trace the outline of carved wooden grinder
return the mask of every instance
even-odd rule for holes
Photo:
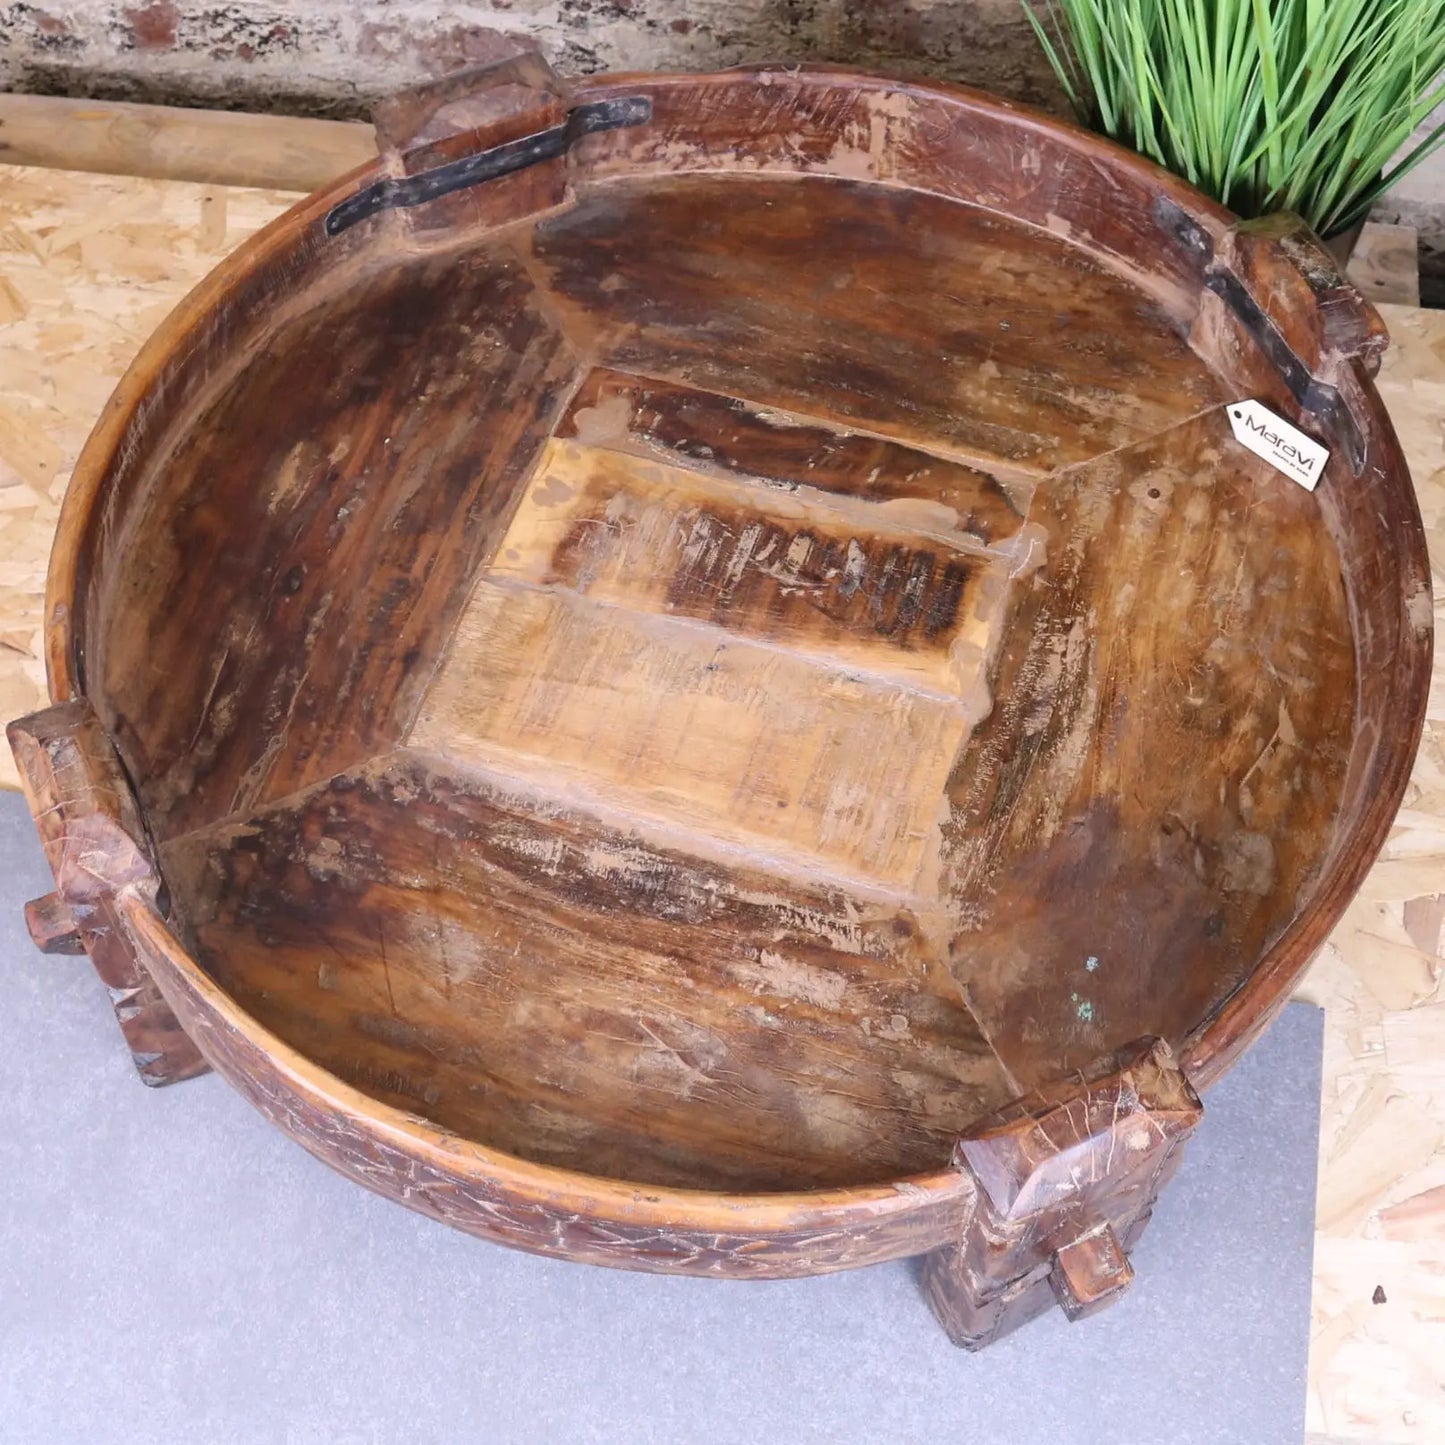
[[[1431,616],[1421,527],[1400,450],[1370,383],[1386,333],[1298,222],[1243,226],[1178,181],[1093,137],[972,93],[819,69],[593,78],[567,87],[531,57],[394,102],[380,116],[383,159],[299,205],[229,259],[167,322],[120,385],[74,475],[49,581],[51,708],[10,728],[58,890],[29,910],[41,946],[89,950],[148,1083],[218,1070],[301,1145],[363,1184],[483,1238],[596,1263],[714,1275],[784,1277],[926,1253],[926,1292],[953,1340],[978,1347],[1057,1299],[1075,1317],[1115,1298],[1131,1278],[1126,1253],[1201,1113],[1197,1095],[1270,1019],[1358,885],[1399,803],[1425,707]],[[1235,441],[1225,404],[1252,396],[1332,449],[1313,494]]]

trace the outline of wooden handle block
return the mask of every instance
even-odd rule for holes
[[[99,897],[122,887],[136,885],[154,895],[158,880],[142,844],[144,829],[123,771],[94,710],[84,700],[60,704],[11,723],[7,732],[41,841],[54,874],[59,896],[76,909],[81,920]]]
[[[24,914],[28,930],[35,945],[43,954],[80,954],[85,952],[77,923],[69,907],[57,893],[52,893],[25,903]]]
[[[1132,1282],[1134,1274],[1123,1247],[1111,1227],[1106,1222],[1095,1232],[1069,1243],[1055,1253],[1050,1282],[1060,1306],[1070,1321],[1077,1321],[1098,1312],[1119,1298]]]
[[[1181,1147],[1203,1114],[1198,1098],[1164,1041],[1147,1037],[1100,1061],[1082,1074],[1023,1096],[969,1130],[959,1142],[955,1160],[978,1185],[977,1204],[959,1245],[932,1253],[925,1262],[924,1289],[941,1323],[957,1345],[978,1350],[1037,1315],[1056,1299],[1072,1321],[1096,1312],[1120,1297],[1134,1278],[1120,1237],[1133,1241],[1142,1230],[1158,1192],[1177,1166]]]
[[[89,702],[71,700],[10,723],[7,731],[29,805],[57,885],[55,892],[26,906],[27,924],[38,947],[47,952],[87,952],[112,998],[119,1024],[145,1083],[159,1086],[208,1071],[206,1063],[182,1029],[118,924],[116,901],[122,893],[137,895],[154,909],[160,881],[149,854],[144,828],[121,763]]]
[[[1358,359],[1374,375],[1390,338],[1378,312],[1340,271],[1329,251],[1299,216],[1286,212],[1242,223],[1226,234],[1217,258],[1237,276],[1296,355],[1313,376],[1326,376],[1337,364]]]
[[[503,61],[453,72],[435,81],[392,94],[379,103],[372,115],[380,152],[398,159],[402,175],[413,175],[509,139],[560,123],[569,105],[569,91],[538,51],[525,49]]]
[[[1253,395],[1292,416],[1342,454],[1355,478],[1362,474],[1373,428],[1370,405],[1360,389],[1361,381],[1375,373],[1390,339],[1377,311],[1339,271],[1332,256],[1299,216],[1285,213],[1233,226],[1215,246],[1191,340],[1197,351],[1233,379],[1241,395]]]

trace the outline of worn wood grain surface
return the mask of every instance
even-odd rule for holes
[[[1445,808],[1438,794],[1440,710],[1434,704],[1411,793],[1382,863],[1316,966],[1310,983],[1329,1008],[1330,1028],[1311,1404],[1313,1426],[1341,1439],[1432,1440],[1440,1427],[1440,1312],[1428,1281],[1441,1270],[1442,1106],[1431,1054],[1439,1049],[1440,875]],[[8,416],[0,460],[8,467],[5,550],[12,715],[36,706],[39,674],[34,648],[40,579],[57,497],[79,441],[125,358],[174,299],[245,233],[278,211],[286,198],[199,186],[6,171],[4,196],[7,249],[1,382]],[[1445,334],[1427,312],[1386,311],[1393,342],[1380,383],[1410,456],[1440,582],[1445,484],[1438,419],[1445,397]],[[668,442],[664,420],[639,445],[656,457],[706,430],[694,412]],[[121,221],[106,228],[97,221],[97,195]],[[1384,1286],[1385,1305],[1369,1304],[1376,1284]],[[714,469],[725,487],[726,459]]]

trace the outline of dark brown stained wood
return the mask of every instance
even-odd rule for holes
[[[537,308],[531,284],[514,261],[484,252],[458,262],[420,261],[344,278],[324,304],[282,321],[274,337],[232,359],[173,446],[154,465],[117,544],[131,557],[91,642],[89,665],[120,750],[138,784],[151,829],[161,839],[296,789],[383,749],[403,733],[477,565],[494,541],[513,481],[525,474],[572,374],[566,349]],[[185,667],[137,666],[137,656],[190,659]]]
[[[1216,246],[1216,266],[1226,268],[1255,299],[1289,348],[1312,375],[1326,370],[1339,358],[1361,358],[1372,375],[1390,339],[1382,319],[1340,271],[1333,257],[1298,215],[1287,213],[1245,222],[1233,228]]]
[[[52,708],[14,728],[58,894],[32,912],[40,942],[79,940],[124,987],[122,1029],[161,1040],[141,1061],[154,1080],[211,1064],[302,1145],[365,1186],[486,1239],[596,1263],[737,1277],[794,1275],[925,1253],[924,1286],[953,1339],[977,1347],[1054,1301],[1082,1318],[1126,1289],[1130,1254],[1211,1082],[1266,1024],[1356,889],[1400,801],[1428,695],[1430,609],[1422,530],[1402,458],[1371,384],[1380,322],[1292,220],[1245,227],[1174,179],[1094,138],[969,93],[825,70],[589,78],[564,87],[534,60],[396,107],[381,161],[318,195],[239,252],[165,323],[108,406],[73,477],[49,581]],[[632,120],[499,179],[435,195],[436,171],[507,141],[626,98]],[[1233,441],[1224,408],[1253,396],[1332,448],[1319,489],[1307,494]],[[406,174],[434,198],[399,210],[383,180]],[[98,827],[100,845],[78,873],[63,841]]]
[[[537,273],[557,293],[569,331],[599,348],[606,364],[792,410],[980,463],[1035,474],[1088,458],[1154,433],[1225,398],[1160,306],[1061,238],[988,212],[918,192],[819,178],[779,181],[731,175],[623,180],[580,191],[576,205],[539,221],[532,240]]]
[[[1127,156],[1095,135],[965,87],[866,76],[839,66],[787,65],[696,75],[595,77],[577,88],[588,99],[634,93],[642,79],[653,102],[650,126],[589,137],[581,146],[579,172],[590,177],[713,172],[835,176],[951,197],[1065,237],[1152,294],[1181,318],[1193,312],[1211,237],[1224,234],[1233,216],[1181,180],[1135,155]],[[1187,242],[1180,239],[1181,218],[1193,233]]]
[[[374,118],[384,168],[400,176],[415,176],[565,123],[571,102],[570,91],[536,51],[527,50],[484,69],[484,84],[477,86],[474,75],[449,75],[383,99]],[[439,197],[429,204],[386,214],[366,224],[406,236],[408,244],[446,243],[457,230],[480,224],[493,228],[565,202],[568,168],[560,156],[496,178],[485,187],[468,187]]]
[[[1353,647],[1339,560],[1312,496],[1237,445],[1218,411],[1153,441],[1058,476],[1040,488],[1030,519],[1045,531],[1048,560],[1021,601],[994,679],[999,705],[978,728],[954,772],[939,882],[946,896],[979,899],[953,942],[952,967],[1009,1067],[1026,1083],[1059,1076],[1152,1029],[1176,1043],[1231,992],[1305,896],[1326,861],[1352,738]]]
[[[179,840],[164,848],[165,868],[210,975],[267,1027],[350,1082],[456,1132],[527,1158],[651,1184],[782,1190],[881,1180],[945,1165],[959,1129],[1015,1093],[945,971],[930,966],[915,921],[895,903],[812,884],[789,887],[743,860],[708,863],[505,782],[455,775],[434,760],[404,753],[241,822]]]
[[[243,355],[265,347],[282,307],[278,298],[310,295],[336,277],[365,249],[365,238],[355,234],[328,241],[321,226],[328,207],[324,191],[299,203],[230,255],[173,310],[137,356],[99,416],[87,444],[108,456],[104,469],[77,468],[66,491],[60,527],[75,543],[54,555],[47,576],[47,672],[53,698],[62,702],[84,693],[88,664],[107,617],[105,601],[118,581],[123,586],[136,558],[120,548],[137,505],[137,494],[154,474],[155,451],[169,448],[176,430],[211,391],[216,372],[211,353],[218,347],[233,347]],[[342,177],[335,185],[349,190],[364,170]]]
[[[27,928],[35,945],[43,954],[82,954],[85,950],[77,922],[68,905],[58,894],[53,892],[27,902],[24,911]]]
[[[480,70],[456,71],[382,97],[372,111],[378,145],[385,155],[396,157],[404,174],[413,175],[499,143],[505,136],[498,131],[513,128],[520,119],[530,120],[539,110],[554,110],[564,119],[570,91],[535,49],[522,46],[517,53]]]
[[[642,457],[679,463],[705,475],[733,476],[807,497],[817,490],[836,500],[854,498],[867,503],[922,503],[914,515],[931,515],[937,528],[986,545],[1007,543],[1021,531],[1033,484],[1014,476],[1005,482],[970,467],[874,437],[822,425],[772,407],[599,367],[590,373],[576,393],[554,435]]]
[[[1418,701],[1430,684],[1432,636],[1431,582],[1419,510],[1395,431],[1369,379],[1378,362],[1378,319],[1363,298],[1351,295],[1326,258],[1308,242],[1270,252],[1266,244],[1272,231],[1296,240],[1298,219],[1285,217],[1262,229],[1241,249],[1224,237],[1222,270],[1240,249],[1248,256],[1253,295],[1271,327],[1299,360],[1309,382],[1321,382],[1339,400],[1326,414],[1301,405],[1262,341],[1261,328],[1249,326],[1214,291],[1202,294],[1192,342],[1239,396],[1254,395],[1333,449],[1317,493],[1322,523],[1338,551],[1357,660],[1354,735],[1326,873],[1315,892],[1315,906],[1293,919],[1237,991],[1193,1031],[1190,1053],[1196,1079],[1211,1083],[1285,1005],[1297,969],[1325,940],[1389,834],[1418,744],[1425,713]],[[1308,269],[1304,291],[1287,274],[1302,250]],[[1311,304],[1327,303],[1335,317],[1327,330],[1322,317],[1311,318]],[[1355,444],[1364,447],[1364,465],[1357,466],[1350,452]]]
[[[1105,1223],[1096,1231],[1066,1245],[1056,1252],[1049,1282],[1060,1306],[1071,1323],[1087,1318],[1114,1303],[1133,1282],[1134,1274],[1123,1245],[1111,1226]]]

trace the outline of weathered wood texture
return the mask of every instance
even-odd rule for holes
[[[817,1187],[918,1173],[946,1156],[958,1131],[1015,1092],[947,972],[920,967],[918,929],[887,900],[858,899],[820,879],[784,888],[769,870],[703,861],[684,847],[666,848],[520,783],[455,771],[426,756],[397,754],[384,765],[338,776],[303,799],[180,840],[162,850],[166,868],[211,975],[263,1023],[359,1087],[517,1155],[618,1178],[721,1188]]]
[[[1356,667],[1338,560],[1314,498],[1235,446],[1221,408],[1157,438],[1063,473],[1045,488],[1030,513],[1047,559],[1009,632],[993,678],[998,702],[964,749],[955,772],[941,864],[943,894],[976,900],[954,944],[952,968],[1015,1076],[1034,1084],[1063,1067],[1081,1067],[1151,1029],[1178,1042],[1247,980],[1280,927],[1312,893],[1323,860],[1356,728],[1348,708]]]
[[[152,909],[129,897],[123,905],[130,939],[174,1011],[214,1067],[262,1112],[310,1152],[367,1187],[466,1232],[516,1248],[614,1267],[727,1277],[778,1278],[856,1267],[914,1255],[960,1235],[973,1213],[973,1191],[968,1177],[956,1170],[842,1190],[742,1194],[646,1186],[530,1163],[448,1131],[365,1090],[349,1086],[265,1029],[188,957]]]
[[[125,514],[100,564],[117,572],[89,631],[87,672],[108,702],[110,725],[138,783],[157,841],[296,790],[376,753],[405,729],[476,568],[486,557],[514,481],[529,468],[570,370],[565,342],[546,325],[524,271],[504,257],[480,256],[468,264],[433,262],[346,279],[329,304],[308,308],[280,327],[260,317],[236,340],[245,386],[230,385],[235,372],[195,401],[185,435],[134,484],[144,494]],[[189,652],[196,620],[218,596],[226,598],[225,636],[199,669],[136,668],[136,648],[166,658]],[[360,612],[352,594],[361,577],[380,602]]]
[[[56,884],[56,892],[26,907],[36,944],[48,951],[87,951],[110,995],[122,1033],[146,1084],[169,1084],[206,1071],[206,1063],[161,996],[157,984],[136,955],[120,917],[124,900],[133,896],[154,907],[161,882],[148,851],[145,830],[127,780],[92,707],[76,699],[10,724],[8,735]]]
[[[572,327],[610,364],[745,398],[1035,476],[1158,431],[1224,398],[1153,299],[1060,237],[926,193],[804,175],[785,185],[728,174],[612,181],[534,229],[533,252]]]
[[[1142,1040],[1095,1063],[1076,1081],[1025,1095],[994,1116],[971,1125],[957,1145],[957,1162],[977,1185],[977,1216],[960,1244],[929,1254],[924,1266],[923,1289],[952,1340],[968,1349],[980,1349],[1057,1303],[1071,1320],[1083,1319],[1112,1303],[1130,1284],[1133,1274],[1125,1252],[1143,1232],[1158,1193],[1179,1166],[1184,1143],[1197,1125],[1203,1108],[1168,1048],[1157,1040]]]
[[[1096,140],[971,96],[830,72],[585,81],[576,103],[644,96],[652,117],[579,139],[564,157],[327,235],[325,216],[370,174],[315,197],[227,264],[158,334],[116,396],[76,473],[52,576],[52,687],[93,701],[128,770],[175,900],[170,932],[143,897],[127,903],[128,935],[202,1053],[307,1145],[366,1182],[487,1236],[581,1257],[725,1273],[800,1273],[977,1242],[990,1228],[953,1141],[1028,1090],[1087,1115],[1101,1059],[1157,1035],[1204,1084],[1264,1025],[1362,878],[1400,797],[1424,706],[1430,631],[1422,535],[1402,460],[1367,378],[1379,344],[1371,314],[1296,235],[1238,234],[1218,207]],[[1046,1242],[1059,1298],[1081,1315],[1127,1282],[1126,1250],[1148,1207],[1123,1153]],[[1308,495],[1234,443],[1222,407],[1254,392],[1334,450],[1319,491]],[[979,1309],[1041,1266],[1028,1232],[1001,1242]],[[556,94],[498,120],[505,142],[553,124]],[[1033,1307],[958,1327],[981,1341]]]
[[[57,96],[4,93],[0,95],[0,163],[21,166],[43,166],[115,175],[163,178],[204,184],[309,191],[326,185],[342,173],[373,161],[377,152],[370,127],[362,124],[156,105],[120,104]]]

